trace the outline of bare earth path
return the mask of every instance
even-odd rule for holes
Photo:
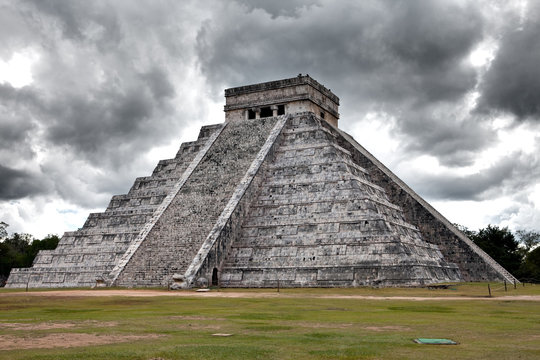
[[[59,297],[92,297],[115,296],[142,297],[170,296],[183,297],[202,297],[225,298],[314,298],[339,299],[391,300],[437,301],[444,300],[502,300],[525,301],[540,301],[540,295],[527,295],[487,297],[480,296],[476,297],[464,296],[433,296],[429,297],[411,296],[381,296],[347,295],[308,294],[268,292],[228,291],[219,291],[215,290],[206,292],[184,291],[146,290],[120,289],[104,290],[100,289],[98,290],[62,290],[42,291],[20,292],[11,292],[0,294],[0,296],[36,296]]]

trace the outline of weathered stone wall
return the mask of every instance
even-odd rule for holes
[[[287,79],[228,89],[225,90],[226,102],[225,108],[226,116],[226,121],[244,119],[246,109],[257,107],[261,107],[279,104],[286,104],[286,113],[291,114],[302,112],[311,111],[317,114],[321,112],[325,112],[325,120],[337,126],[339,117],[338,109],[339,107],[339,98],[329,90],[310,77],[308,75]]]
[[[417,228],[404,221],[401,208],[390,203],[383,189],[371,182],[368,172],[352,161],[350,152],[336,144],[334,136],[322,126],[313,113],[293,116],[283,133],[273,161],[266,168],[260,191],[243,224],[238,240],[233,243],[222,270],[221,286],[256,287],[281,286],[308,286],[415,285],[440,281],[460,280],[456,266],[443,260],[438,247],[423,241]]]
[[[513,277],[497,264],[477,247],[456,234],[457,230],[432,207],[424,201],[396,176],[349,136],[341,131],[326,124],[322,124],[336,136],[337,143],[351,152],[353,161],[360,166],[364,168],[370,173],[372,181],[384,189],[391,202],[401,207],[406,221],[417,227],[426,241],[439,247],[446,261],[454,262],[459,268],[463,281],[493,281],[502,280],[506,274],[507,281],[514,281]]]
[[[171,189],[173,185],[181,176],[201,147],[217,127],[213,125],[203,127],[197,141],[182,144],[176,158],[160,161],[151,176],[137,179],[127,195],[114,195],[105,212],[90,214],[83,227],[77,231],[65,233],[55,250],[39,251],[32,268],[24,269],[13,269],[8,280],[7,287],[50,287],[68,287],[95,286],[97,278],[105,278],[132,243]]]
[[[207,237],[240,181],[267,138],[270,131],[275,124],[276,117],[257,120],[243,120],[228,123],[207,153],[136,251],[117,279],[114,285],[125,286],[167,286],[174,273],[184,274]]]

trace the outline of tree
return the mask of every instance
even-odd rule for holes
[[[513,274],[517,274],[523,259],[523,255],[519,248],[519,244],[512,233],[508,229],[507,227],[501,228],[497,226],[488,225],[486,228],[481,229],[470,237],[473,242],[477,245],[508,271]]]
[[[520,243],[522,243],[525,248],[526,252],[529,253],[534,247],[540,243],[540,233],[534,231],[518,230],[516,232],[517,239],[518,238]]]
[[[531,282],[540,282],[540,247],[536,247],[535,249],[531,251],[526,255],[525,259],[520,268],[520,276],[524,281]]]
[[[4,242],[0,242],[0,287],[5,285],[5,281],[6,281],[10,271],[15,265],[16,254],[10,246]]]
[[[1,240],[7,237],[8,235],[6,228],[9,226],[7,223],[0,221],[0,240]]]
[[[34,240],[29,247],[26,252],[25,267],[30,267],[33,263],[33,261],[40,250],[51,250],[56,248],[58,243],[60,239],[56,234],[50,234],[41,240]]]
[[[472,237],[476,235],[477,232],[471,230],[465,226],[455,223],[454,222],[454,226],[466,236],[471,239],[472,239]]]
[[[55,249],[60,238],[56,235],[48,235],[42,240],[33,239],[32,235],[15,233],[10,237],[6,238],[4,241],[0,242],[0,286],[4,286],[6,280],[12,268],[22,268],[32,266],[34,260],[39,250],[50,249]]]

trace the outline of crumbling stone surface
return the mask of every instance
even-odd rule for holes
[[[65,233],[55,250],[39,251],[32,268],[20,269],[13,269],[6,287],[63,287],[96,286],[99,279],[106,278],[157,208],[209,137],[220,125],[211,125],[202,128],[197,141],[182,144],[175,158],[160,161],[150,177],[138,178],[127,194],[113,196],[105,212],[90,214],[83,227],[77,231]]]
[[[175,273],[185,273],[228,201],[237,185],[265,141],[277,118],[257,119],[256,120],[242,120],[229,122],[201,162],[194,171],[138,249],[115,282],[119,286],[166,286],[171,280],[171,275]]]
[[[258,116],[263,117],[262,111],[266,107],[268,111],[271,108],[279,109],[276,107],[281,104],[285,109],[285,114],[291,114],[305,112],[312,112],[316,114],[324,116],[325,120],[337,126],[339,117],[338,109],[339,105],[339,98],[328,89],[319,83],[308,75],[299,74],[297,77],[286,79],[227,89],[225,91],[226,102],[225,109],[225,117],[227,121],[247,118],[249,110],[256,112]]]
[[[334,135],[321,125],[321,121],[312,114],[292,118],[284,131],[273,161],[267,166],[259,193],[248,216],[244,220],[240,237],[232,246],[223,266],[220,281],[220,286],[249,287],[274,287],[278,285],[295,287],[316,286],[320,287],[373,285],[377,286],[400,285],[420,285],[425,283],[461,280],[457,265],[443,259],[438,247],[423,240],[418,229],[405,221],[402,209],[389,201],[384,189],[373,183],[368,172],[353,161],[350,151],[336,144]]]
[[[500,281],[504,280],[512,282],[516,280],[513,276],[461,233],[446,219],[366,150],[347,134],[340,130],[326,123],[321,124],[336,136],[336,142],[351,152],[356,163],[368,170],[374,182],[385,189],[390,201],[401,206],[405,219],[419,229],[425,241],[438,246],[444,257],[455,263],[458,267],[462,277],[462,281]]]

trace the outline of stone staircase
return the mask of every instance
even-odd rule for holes
[[[239,183],[267,138],[278,118],[267,118],[265,119],[234,121],[229,122],[184,183],[156,221],[130,257],[120,262],[121,266],[115,269],[116,274],[111,280],[118,286],[167,286],[170,282],[173,274],[184,274],[209,234]]]

